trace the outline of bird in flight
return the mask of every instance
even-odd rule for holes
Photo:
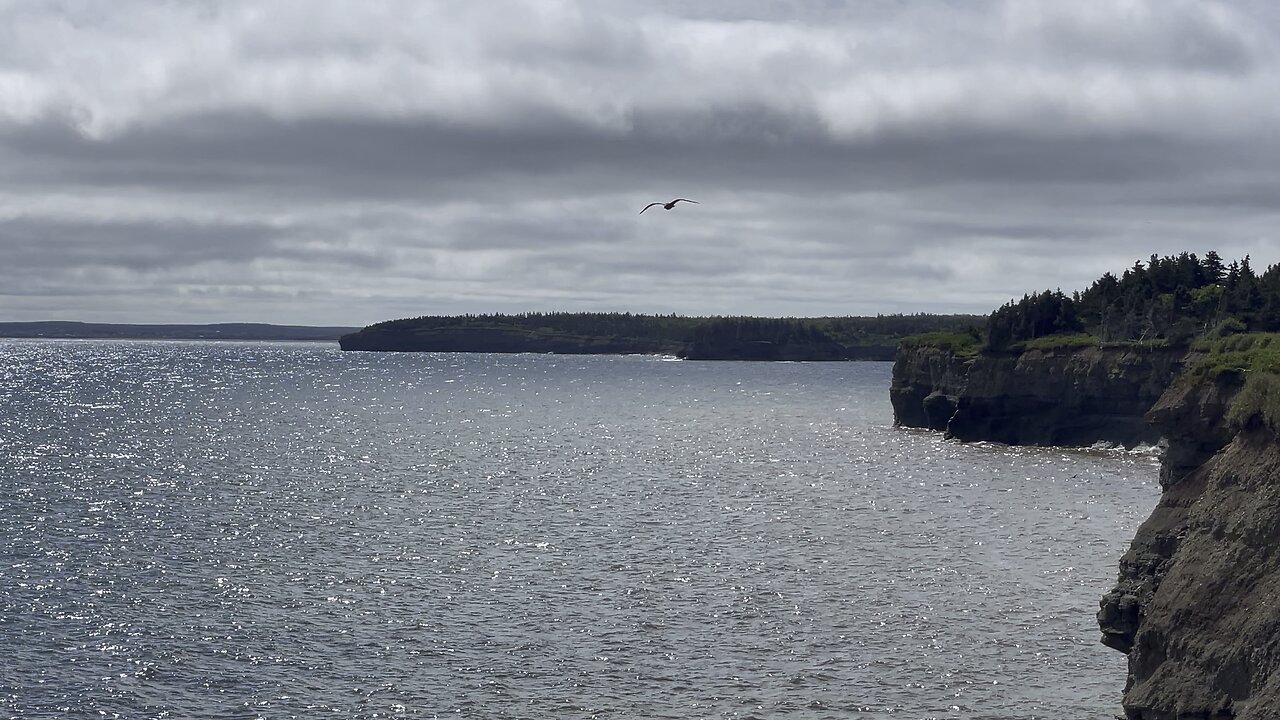
[[[696,201],[682,198],[678,198],[666,203],[656,202],[651,203],[639,212],[641,214],[653,206],[661,206],[666,210],[672,210],[678,202],[687,202],[697,204],[701,204]]]

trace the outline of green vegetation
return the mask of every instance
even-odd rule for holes
[[[980,353],[1005,353],[1090,347],[1123,348],[1139,352],[1167,349],[1190,350],[1190,362],[1175,382],[1187,387],[1199,383],[1215,383],[1232,397],[1225,419],[1236,428],[1264,427],[1280,438],[1280,265],[1273,265],[1259,276],[1251,267],[1249,258],[1225,265],[1218,254],[1210,251],[1202,260],[1190,252],[1163,258],[1152,255],[1147,263],[1136,263],[1119,277],[1108,272],[1083,291],[1068,295],[1057,289],[1029,294],[996,310],[989,318],[980,339],[976,333],[934,332],[903,340],[903,347],[930,346],[946,349],[962,356]]]
[[[1268,429],[1273,433],[1280,434],[1280,376],[1271,372],[1252,372],[1247,375],[1243,386],[1233,399],[1226,416],[1227,421],[1234,427],[1238,429],[1246,428],[1256,423]]]
[[[986,316],[961,314],[942,315],[926,314],[893,314],[870,317],[826,317],[803,321],[812,323],[836,341],[845,346],[895,345],[905,337],[934,332],[957,332],[978,334],[978,330],[986,321]]]
[[[672,316],[635,315],[628,313],[526,313],[513,315],[494,314],[490,315],[428,316],[387,321],[370,326],[365,330],[403,331],[461,329],[484,329],[519,330],[538,333],[604,336],[617,335],[640,338],[654,338],[687,337],[688,324],[684,319]]]
[[[1099,347],[1128,347],[1137,351],[1189,347],[1194,343],[1280,330],[1280,264],[1258,275],[1247,258],[1227,264],[1212,250],[1202,258],[1189,253],[1137,262],[1118,276],[1108,272],[1084,290],[1069,294],[1051,289],[1005,304],[987,317],[967,315],[881,315],[873,317],[773,318],[741,316],[691,317],[621,313],[531,313],[512,315],[429,316],[383,322],[342,338],[343,349],[577,353],[660,352],[696,359],[817,360],[858,359],[891,359],[898,344],[939,347],[960,355]],[[1254,351],[1248,358],[1217,350],[1219,364],[1263,365],[1271,362]]]
[[[979,325],[986,319],[978,315],[881,315],[874,317],[772,318],[742,316],[698,317],[620,313],[528,313],[512,315],[429,316],[389,321],[373,325],[342,339],[343,349],[380,350],[595,353],[670,353],[693,359],[800,360],[892,359],[898,341],[909,334],[938,331],[954,331]]]
[[[1098,337],[1084,333],[1074,333],[1072,334],[1064,334],[1043,336],[1018,343],[1022,350],[1039,350],[1043,351],[1065,349],[1075,349],[1101,345]]]
[[[1201,357],[1184,372],[1177,381],[1182,384],[1210,381],[1239,387],[1232,400],[1226,416],[1228,422],[1238,430],[1257,423],[1280,436],[1280,333],[1250,333],[1221,335],[1212,332],[1192,343],[1191,349]]]
[[[1059,290],[1027,295],[996,310],[987,321],[984,349],[994,351],[1019,351],[1047,336],[1090,336],[1098,343],[1134,342],[1176,347],[1189,346],[1196,338],[1210,336],[1222,337],[1242,332],[1266,332],[1280,330],[1280,265],[1272,266],[1259,276],[1252,269],[1249,258],[1225,265],[1218,254],[1211,251],[1202,259],[1189,252],[1167,257],[1151,256],[1147,263],[1137,262],[1118,277],[1108,272],[1086,289],[1068,296]]]
[[[1194,342],[1191,349],[1204,354],[1201,360],[1187,370],[1186,376],[1196,379],[1208,378],[1217,379],[1241,378],[1247,373],[1280,373],[1280,333],[1247,333],[1220,337],[1204,337]]]
[[[965,331],[936,331],[905,337],[899,345],[906,348],[931,347],[949,351],[958,356],[966,357],[977,355],[981,348],[982,338],[976,327],[972,326]]]
[[[988,320],[986,331],[986,348],[994,350],[1021,350],[1020,341],[1029,341],[1053,335],[1078,334],[1084,329],[1072,298],[1066,296],[1060,291],[1045,291],[1036,295],[1025,295],[1021,301],[1007,304],[996,311]]]

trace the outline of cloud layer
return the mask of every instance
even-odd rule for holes
[[[305,0],[182,3],[0,0],[0,319],[363,324],[412,314],[569,310],[788,315],[987,311],[1012,297],[1047,287],[1077,288],[1150,254],[1216,249],[1228,258],[1252,254],[1257,267],[1278,261],[1272,224],[1280,205],[1278,16],[1267,4],[1127,0],[1115,3],[1007,2],[656,2],[540,0],[348,3]],[[640,206],[679,195],[702,203],[638,216]]]

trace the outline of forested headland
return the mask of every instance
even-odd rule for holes
[[[1018,352],[1026,349],[1101,344],[1121,344],[1179,347],[1245,333],[1267,333],[1280,331],[1280,265],[1272,265],[1260,274],[1253,269],[1249,257],[1226,264],[1217,252],[1210,251],[1202,258],[1189,252],[1163,257],[1152,255],[1145,263],[1140,260],[1117,276],[1109,271],[1085,289],[1068,295],[1059,289],[1028,294],[995,310],[987,319],[980,333],[934,333],[907,339],[907,343],[939,345],[964,352]]]
[[[381,322],[340,338],[343,350],[470,352],[544,352],[568,354],[665,354],[688,359],[829,361],[846,360],[891,360],[900,338],[931,332],[978,333],[987,318],[979,315],[880,315],[873,317],[778,318],[741,316],[698,317],[623,313],[552,313],[537,313],[446,316],[427,316]]]
[[[1186,347],[1197,341],[1220,344],[1233,335],[1280,332],[1280,264],[1256,273],[1249,257],[1228,263],[1212,250],[1201,257],[1189,252],[1137,262],[1118,275],[1108,272],[1085,289],[1066,294],[1060,288],[1022,296],[986,315],[880,315],[873,317],[776,318],[743,316],[695,317],[622,313],[540,313],[417,317],[374,324],[339,340],[344,350],[496,352],[542,352],[584,354],[663,353],[689,359],[782,360],[892,360],[897,344],[938,346],[963,354],[1020,352],[1026,349],[1116,344],[1153,347]]]
[[[1214,387],[1221,396],[1233,398],[1223,420],[1239,424],[1260,423],[1280,434],[1280,264],[1258,273],[1248,257],[1225,264],[1216,251],[1201,258],[1191,253],[1162,257],[1154,255],[1116,275],[1108,272],[1082,291],[1047,290],[1012,301],[992,312],[980,332],[936,331],[903,339],[891,394],[900,424],[944,428],[955,437],[1020,442],[1035,417],[1044,420],[1040,441],[1056,445],[1065,434],[1088,435],[1094,428],[1127,424],[1137,433],[1152,431],[1146,413],[1167,387]],[[1070,389],[1059,387],[1072,372],[1078,374]],[[1058,396],[1036,399],[1028,387]],[[1072,407],[1073,401],[1093,408],[1088,412]],[[935,367],[940,362],[949,369],[940,376]],[[1017,379],[1019,390],[1001,389]]]
[[[1189,253],[1140,261],[1117,276],[1108,272],[1085,289],[1069,294],[1054,289],[1026,295],[994,311],[980,333],[935,332],[902,341],[889,390],[897,426],[933,428],[957,440],[1062,446],[1162,444],[1159,503],[1120,561],[1117,583],[1102,599],[1097,618],[1103,644],[1129,655],[1123,705],[1127,718],[1280,718],[1280,663],[1251,662],[1228,666],[1223,658],[1256,658],[1261,647],[1274,654],[1280,623],[1272,606],[1280,576],[1273,554],[1280,518],[1280,265],[1256,272],[1248,257],[1227,264],[1213,251],[1201,258]]]

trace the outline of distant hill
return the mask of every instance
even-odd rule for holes
[[[96,339],[180,339],[213,340],[310,341],[336,341],[341,336],[359,330],[353,327],[322,327],[275,325],[259,323],[231,323],[198,325],[176,324],[129,324],[89,323],[66,321],[37,321],[33,322],[0,322],[0,337],[15,338]]]

